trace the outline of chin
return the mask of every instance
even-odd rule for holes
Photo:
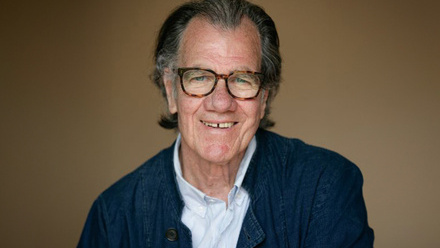
[[[221,146],[217,145],[213,145],[205,149],[202,156],[201,157],[205,160],[212,163],[219,164],[226,164],[232,162],[234,159],[239,157],[238,152],[233,152],[230,147],[225,145]]]

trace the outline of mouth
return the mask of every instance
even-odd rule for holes
[[[230,128],[236,124],[239,122],[227,122],[217,123],[213,123],[209,122],[201,121],[201,123],[208,127],[224,129]]]

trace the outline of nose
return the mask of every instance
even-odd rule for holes
[[[217,112],[221,112],[234,111],[236,107],[236,102],[234,98],[230,95],[226,86],[226,83],[224,79],[219,79],[217,83],[217,85],[213,92],[208,96],[205,102],[206,106],[205,107],[209,110],[213,110]]]

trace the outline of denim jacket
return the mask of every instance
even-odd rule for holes
[[[360,170],[352,163],[338,154],[324,149],[311,146],[296,139],[288,139],[268,131],[257,130],[257,147],[250,164],[242,186],[249,192],[251,202],[242,225],[237,246],[241,248],[260,247],[274,248],[313,247],[372,247],[374,238],[373,230],[368,226],[366,209],[362,193],[363,180]],[[180,221],[184,205],[176,181],[173,166],[173,146],[161,152],[134,171],[121,179],[100,195],[93,204],[85,224],[78,246],[82,248],[97,247],[105,247],[162,248],[167,247],[192,248],[190,230]]]

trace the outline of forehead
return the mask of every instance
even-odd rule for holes
[[[205,62],[210,63],[246,63],[253,61],[257,65],[251,67],[260,66],[261,56],[261,49],[259,32],[254,23],[248,18],[243,18],[238,26],[233,28],[225,28],[219,25],[212,24],[203,17],[195,17],[189,23],[183,34],[179,51],[179,61],[187,66],[194,66]],[[245,67],[250,65],[242,65]]]

